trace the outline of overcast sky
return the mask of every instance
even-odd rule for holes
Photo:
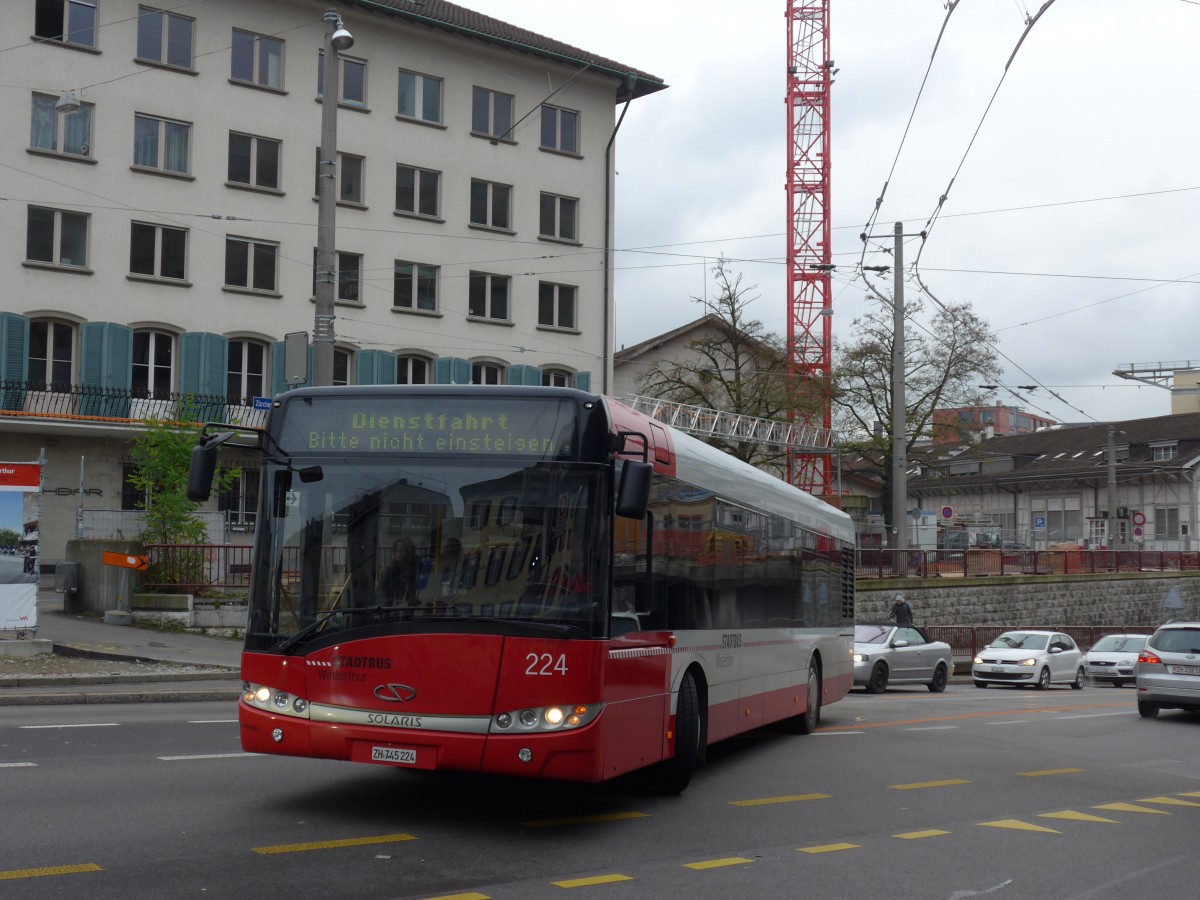
[[[922,281],[943,301],[969,300],[999,335],[999,349],[1009,360],[1002,384],[1040,386],[994,397],[1061,421],[1102,421],[1169,414],[1170,393],[1111,375],[1121,365],[1200,359],[1196,305],[1200,280],[1200,118],[1196,115],[1200,78],[1200,2],[1188,0],[1055,0],[1036,23],[1015,56],[989,113],[983,115],[1026,24],[1042,4],[1025,0],[962,0],[951,16],[902,151],[900,143],[946,13],[941,0],[831,0],[832,56],[838,69],[832,95],[832,184],[835,334],[843,338],[868,301],[856,275],[863,227],[900,151],[873,234],[889,235],[897,219],[919,233],[949,186],[948,198],[920,253]],[[618,136],[617,246],[616,345],[630,345],[696,318],[703,310],[688,298],[713,290],[705,271],[722,254],[758,289],[753,314],[780,335],[787,331],[785,192],[787,153],[785,0],[462,0],[462,5],[653,73],[671,87],[633,103]],[[904,249],[909,264],[921,246],[916,237]],[[872,252],[867,266],[891,260]]]

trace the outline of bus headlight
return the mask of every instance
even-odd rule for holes
[[[496,714],[492,719],[491,732],[513,732],[522,733],[551,732],[577,729],[593,721],[602,709],[603,704],[567,704],[530,708]]]
[[[308,700],[268,686],[244,682],[243,687],[242,702],[250,707],[276,714],[308,719]]]

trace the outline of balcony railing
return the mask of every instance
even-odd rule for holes
[[[22,417],[90,422],[128,423],[155,420],[186,423],[223,422],[251,427],[263,427],[267,411],[253,408],[253,399],[177,392],[168,394],[86,385],[13,380],[0,380],[0,417]]]
[[[1124,572],[1200,570],[1200,551],[1084,550],[1066,550],[1044,551],[1017,549],[914,550],[861,549],[856,552],[856,574],[858,578],[909,578],[1076,574],[1096,574]]]

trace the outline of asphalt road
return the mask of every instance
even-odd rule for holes
[[[19,583],[34,583],[37,579],[35,575],[24,573],[24,557],[4,554],[0,554],[0,584]]]
[[[241,754],[231,704],[175,704],[0,708],[0,773],[5,821],[0,849],[0,892],[24,898],[332,898],[564,898],[564,891],[587,898],[869,897],[934,898],[1154,898],[1191,900],[1200,894],[1200,717],[1170,711],[1151,721],[1138,718],[1132,688],[1034,691],[952,685],[942,696],[907,688],[872,696],[857,692],[826,710],[822,730],[808,737],[766,731],[719,745],[682,797],[658,797],[645,776],[599,785],[576,785],[397,771],[388,768]]]

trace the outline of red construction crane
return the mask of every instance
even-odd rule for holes
[[[795,399],[802,404],[816,400],[816,411],[807,414],[805,424],[831,428],[832,335],[830,213],[830,91],[834,64],[830,56],[829,24],[831,0],[788,0],[787,14],[788,40],[787,94],[789,153],[786,187],[789,218],[787,260],[789,382]],[[831,455],[794,452],[788,454],[789,482],[813,494],[831,494]]]

